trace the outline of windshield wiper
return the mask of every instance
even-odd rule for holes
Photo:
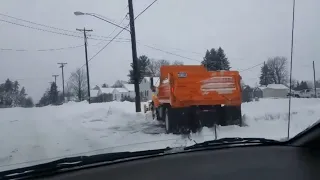
[[[235,138],[223,138],[215,140],[206,141],[201,143],[197,143],[191,146],[185,147],[184,150],[190,150],[199,148],[214,147],[224,145],[234,145],[251,144],[255,144],[268,145],[279,144],[283,142],[275,140],[263,138],[243,138],[237,137]]]
[[[151,150],[134,152],[130,152],[108,153],[89,156],[82,156],[70,157],[64,158],[46,163],[11,170],[0,172],[0,179],[20,179],[33,178],[42,176],[47,175],[51,175],[65,170],[79,167],[89,165],[100,163],[111,163],[115,161],[132,159],[135,158],[140,158],[157,155],[164,154],[172,148],[164,148],[166,149]]]

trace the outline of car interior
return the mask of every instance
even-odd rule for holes
[[[61,180],[78,179],[76,180],[89,179],[109,179],[118,180],[122,179],[151,180],[164,180],[178,179],[189,180],[200,179],[204,180],[219,179],[235,179],[239,180],[258,179],[263,180],[304,179],[319,179],[320,175],[320,132],[319,123],[307,129],[288,141],[284,141],[280,143],[261,145],[247,145],[227,146],[219,147],[201,148],[191,151],[142,158],[109,163],[103,163],[66,170],[46,177],[39,177],[42,179]]]

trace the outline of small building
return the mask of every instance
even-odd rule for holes
[[[147,100],[151,100],[152,98],[152,90],[150,88],[151,83],[150,78],[152,77],[144,77],[141,82],[139,86],[140,90],[140,97],[141,95],[142,99]],[[160,78],[158,77],[153,77],[153,82],[154,86],[158,87],[160,83]]]
[[[121,101],[124,97],[129,96],[129,93],[127,89],[123,88],[114,88],[114,90],[112,94],[113,94],[113,97],[115,101]]]
[[[250,86],[246,85],[244,87],[243,85],[242,96],[242,102],[251,102],[253,99],[253,90]]]
[[[286,86],[282,84],[269,84],[267,87],[262,90],[263,94],[263,97],[266,98],[286,98],[288,94],[289,90],[290,89]]]
[[[128,92],[128,96],[131,98],[135,98],[135,91],[134,84],[123,84],[123,86]]]
[[[253,89],[253,98],[263,98],[263,90],[267,87],[265,86],[259,86],[261,87],[257,87]]]

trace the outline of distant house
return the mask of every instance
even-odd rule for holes
[[[94,89],[90,90],[90,96],[91,98],[95,98],[99,96],[101,94],[101,90],[99,89],[97,90]]]
[[[243,85],[242,96],[242,102],[249,102],[253,100],[253,90],[250,86],[246,85],[244,87]]]
[[[286,86],[282,84],[270,84],[265,87],[261,87],[255,88],[254,93],[254,97],[260,97],[257,95],[261,95],[260,93],[262,92],[262,97],[265,98],[286,98],[289,91],[289,88]]]
[[[135,97],[135,93],[134,84],[123,84],[123,88],[124,88],[129,92],[127,94],[130,98],[134,98]]]
[[[140,90],[140,95],[144,100],[148,100],[152,99],[152,92],[150,88],[151,83],[150,80],[152,78],[148,77],[144,77],[141,82],[139,86]],[[160,81],[159,77],[153,77],[153,82],[154,86],[158,87],[160,83]]]
[[[256,98],[256,97],[259,98],[263,98],[263,90],[267,87],[265,86],[259,86],[261,87],[257,87],[253,89],[253,97]]]
[[[101,90],[99,89],[93,89],[91,90],[90,91],[90,100],[94,102],[97,101],[98,96],[101,95]]]
[[[112,94],[113,94],[113,97],[115,101],[121,101],[124,97],[129,96],[129,93],[127,89],[123,88],[114,88],[114,90]]]
[[[101,94],[112,94],[112,98],[114,101],[115,98],[113,93],[114,89],[115,88],[105,88],[99,87],[101,91]]]
[[[91,92],[91,97],[95,97],[95,95],[100,96],[98,95],[105,94],[112,94],[112,99],[115,101],[121,101],[124,97],[128,97],[132,99],[136,98],[135,97],[135,91],[134,84],[129,84],[123,81],[117,81],[118,85],[122,88],[104,88],[97,86],[96,86],[90,91]],[[140,90],[140,96],[142,101],[150,100],[152,97],[152,92],[150,88],[150,77],[145,77],[141,82],[139,86]],[[160,82],[158,77],[153,77],[154,86],[159,86]]]

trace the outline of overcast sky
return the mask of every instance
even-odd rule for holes
[[[138,42],[138,55],[145,55],[156,59],[179,60],[187,64],[197,64],[203,59],[206,49],[222,47],[230,61],[232,69],[239,70],[246,69],[262,62],[273,56],[285,56],[290,60],[291,26],[292,16],[292,0],[159,0],[136,20],[136,35]],[[0,48],[23,49],[28,51],[16,51],[0,50],[0,81],[3,82],[7,78],[19,81],[21,85],[25,86],[28,94],[37,102],[53,79],[52,74],[60,74],[57,83],[61,88],[61,70],[58,66],[57,62],[67,62],[65,69],[65,79],[69,77],[71,72],[85,64],[84,47],[46,52],[36,51],[40,49],[51,49],[83,45],[83,38],[56,34],[36,30],[7,23],[2,20],[51,31],[77,36],[83,35],[70,32],[60,31],[20,21],[0,15]],[[93,29],[91,38],[102,39],[98,36],[107,36],[114,30],[114,26],[89,16],[75,16],[72,12],[77,11],[99,14],[119,24],[128,11],[127,0],[58,0],[54,1],[40,0],[1,0],[0,13],[46,25],[73,31],[77,28]],[[296,0],[296,15],[294,41],[293,78],[304,80],[312,80],[313,76],[312,67],[312,61],[316,62],[317,75],[320,79],[320,41],[319,0]],[[124,42],[113,42],[90,62],[90,76],[91,86],[104,83],[112,84],[117,79],[128,80],[127,76],[132,60],[130,43]],[[261,66],[241,72],[244,81],[250,85],[255,85],[258,81]],[[108,41],[95,40],[89,39],[89,58],[98,52]],[[134,0],[134,10],[135,16],[154,0]],[[149,48],[143,45],[150,45],[188,58],[182,58]],[[118,38],[130,38],[129,33],[125,31]],[[128,20],[124,19],[122,26],[128,25]],[[121,30],[117,29],[113,35]]]

